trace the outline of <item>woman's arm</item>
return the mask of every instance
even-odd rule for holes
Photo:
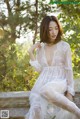
[[[34,60],[36,59],[34,55],[34,51],[36,48],[40,48],[41,47],[40,43],[37,43],[33,45],[28,51],[30,58],[32,61],[36,61]]]
[[[66,72],[67,86],[67,90],[66,97],[67,97],[71,100],[73,100],[73,96],[75,95],[74,86],[73,74],[72,63],[71,50],[69,43],[66,50],[65,56],[66,60],[65,58],[65,66]]]
[[[34,68],[37,72],[41,72],[41,66],[39,62],[38,61],[39,54],[40,53],[36,52],[36,58],[34,54],[35,49],[39,48],[37,49],[41,48],[41,44],[39,43],[37,43],[33,45],[28,51],[30,58],[30,62],[28,63],[32,64],[30,65],[34,67]]]

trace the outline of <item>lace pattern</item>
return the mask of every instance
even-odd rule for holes
[[[70,46],[67,42],[63,41],[59,41],[61,42],[57,43],[56,48],[54,50],[54,54],[55,54],[53,58],[53,60],[54,60],[52,65],[50,67],[47,63],[47,61],[44,53],[44,49],[45,43],[42,43],[42,47],[39,49],[37,49],[36,54],[36,59],[35,61],[31,61],[30,59],[30,64],[34,67],[36,71],[40,72],[44,72],[43,76],[44,75],[45,75],[47,76],[43,79],[44,81],[46,77],[46,82],[50,80],[49,79],[53,78],[52,79],[54,78],[52,77],[56,77],[56,79],[59,78],[60,80],[60,76],[63,80],[63,78],[67,80],[67,86],[68,84],[67,91],[73,95],[73,96],[75,95],[74,88],[73,73],[72,67],[71,52]],[[54,69],[53,70],[51,74],[51,70],[50,68]],[[46,71],[43,70],[46,69]],[[63,70],[62,68],[63,66]],[[55,74],[54,72],[55,70]]]

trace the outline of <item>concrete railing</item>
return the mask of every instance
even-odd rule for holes
[[[6,110],[10,111],[9,112],[9,119],[24,119],[25,115],[28,111],[29,107],[29,101],[28,96],[29,98],[29,92],[21,91],[17,92],[4,92],[0,93],[0,118],[2,115],[2,110],[4,112]],[[80,106],[80,92],[76,92],[76,94],[74,98],[74,102],[76,103],[79,108]],[[6,119],[5,117],[4,119]],[[3,114],[4,116],[4,113]]]
[[[24,91],[21,91],[17,92],[1,92],[0,95],[0,118],[3,118],[1,117],[6,115],[6,111],[4,110],[8,110],[8,111],[7,115],[9,112],[9,119],[24,119],[24,117],[27,112],[29,108],[29,101],[28,96],[29,98],[29,92]],[[4,119],[6,119],[5,117]]]
[[[6,118],[2,118],[4,116],[6,116],[9,112],[9,119],[24,119],[26,113],[28,112],[29,108],[29,93],[31,92],[24,91],[20,91],[16,92],[17,91],[13,92],[0,92],[0,118],[1,119],[1,118],[3,119],[7,119]],[[76,103],[79,108],[80,108],[80,93],[77,89],[76,87],[76,93],[74,98],[74,102]],[[8,110],[8,113],[7,112]]]

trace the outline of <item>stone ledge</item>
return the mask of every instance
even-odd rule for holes
[[[9,110],[9,119],[24,119],[25,115],[28,111],[29,107],[29,93],[31,92],[23,91],[19,91],[17,92],[1,92],[0,95],[0,114],[1,114],[1,110]],[[7,118],[2,118],[5,119]],[[0,116],[1,118],[1,115]]]
[[[3,110],[5,111],[5,110],[8,110],[9,111],[9,119],[24,119],[24,117],[28,111],[28,108],[5,108],[4,109],[2,108],[0,109],[0,111]],[[0,117],[2,116],[0,115]],[[1,114],[1,113],[0,113]]]
[[[24,119],[25,115],[27,112],[29,108],[29,93],[31,92],[23,91],[20,91],[16,92],[1,92],[0,95],[0,111],[3,110],[9,110],[9,119]],[[80,92],[76,92],[75,94],[74,101],[79,108],[80,106]],[[5,117],[4,119],[6,119]]]
[[[80,92],[76,92],[75,94],[74,101],[79,108],[80,108]]]
[[[3,98],[3,99],[6,98],[16,98],[19,97],[17,98],[22,97],[28,97],[30,91],[13,91],[15,92],[11,91],[13,92],[0,92],[0,99]]]
[[[17,108],[24,107],[29,107],[29,101],[28,96],[29,98],[29,92],[25,91],[20,91],[16,92],[1,92],[0,95],[0,108],[8,108],[6,107],[11,108],[11,107],[14,108],[19,107]]]

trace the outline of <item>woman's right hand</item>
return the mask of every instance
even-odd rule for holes
[[[38,42],[33,45],[31,47],[28,51],[28,53],[33,53],[36,48],[41,48],[41,44],[42,43]]]

